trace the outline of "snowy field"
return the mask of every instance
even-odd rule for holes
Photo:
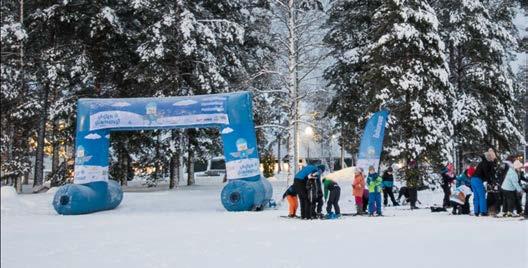
[[[143,191],[134,187],[128,190],[121,205],[115,210],[80,216],[58,216],[51,206],[52,193],[13,195],[6,188],[2,189],[1,218],[1,267],[80,267],[250,267],[353,267],[357,266],[380,267],[430,267],[483,268],[487,267],[528,268],[528,222],[515,219],[480,218],[465,216],[453,216],[446,213],[432,213],[427,209],[411,211],[406,207],[388,208],[384,210],[385,217],[348,217],[338,220],[322,220],[305,221],[286,219],[278,216],[287,214],[287,205],[283,204],[276,210],[257,212],[229,213],[224,210],[219,199],[223,185],[220,178],[198,178],[198,185],[172,190]],[[343,190],[340,203],[343,212],[355,212],[349,181],[341,181]],[[422,208],[441,201],[441,193],[419,192]],[[274,198],[279,201],[286,185],[284,181],[274,181]]]

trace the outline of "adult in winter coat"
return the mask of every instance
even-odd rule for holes
[[[388,203],[388,198],[389,196],[393,205],[394,206],[399,206],[398,202],[395,199],[393,192],[394,182],[393,171],[392,167],[389,167],[384,173],[382,177],[383,200],[384,206],[386,207]]]
[[[363,175],[363,171],[359,168],[355,171],[355,176],[352,185],[352,190],[355,201],[357,212],[358,215],[362,215],[364,211],[363,206],[363,198],[365,187],[365,179]]]
[[[514,164],[509,161],[504,161],[509,167],[505,178],[501,186],[502,191],[506,202],[505,201],[504,216],[507,217],[511,217],[513,213],[513,209],[516,207],[517,197],[517,193],[522,193],[522,189],[519,183],[519,175],[517,172],[522,168],[522,164],[517,160]]]
[[[285,192],[283,195],[282,200],[287,199],[289,206],[289,210],[288,217],[296,217],[296,213],[298,205],[298,201],[297,194],[293,185],[291,185]]]
[[[481,162],[477,166],[475,173],[471,179],[471,187],[473,191],[473,195],[474,210],[475,216],[488,216],[488,211],[486,197],[486,192],[483,183],[487,181],[495,181],[495,164],[496,156],[494,151],[490,148],[484,155]]]
[[[442,182],[441,185],[442,189],[444,193],[443,202],[443,207],[445,208],[450,207],[451,186],[453,182],[454,178],[449,175],[449,171],[447,167],[443,167],[441,171]]]
[[[309,178],[315,178],[321,174],[325,170],[319,167],[312,165],[307,165],[296,174],[294,178],[294,184],[293,184],[295,191],[299,197],[301,214],[302,219],[311,219],[310,210],[310,204],[308,200],[308,194],[307,183]]]
[[[330,179],[326,178],[324,178],[322,182],[323,182],[324,194],[324,199],[327,204],[326,210],[327,212],[327,218],[333,218],[332,213],[332,207],[334,208],[335,216],[335,217],[339,217],[341,216],[340,212],[340,208],[338,203],[340,198],[340,194],[341,190],[338,184],[334,181]]]
[[[382,216],[381,205],[381,193],[382,179],[375,170],[373,166],[369,166],[369,174],[367,178],[367,182],[369,193],[369,206],[368,208],[369,212],[369,216],[373,216],[375,209],[378,216]]]

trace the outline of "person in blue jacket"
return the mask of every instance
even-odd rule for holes
[[[394,182],[393,171],[392,167],[389,167],[384,173],[382,177],[383,200],[384,206],[388,206],[388,198],[389,196],[393,205],[394,206],[399,206],[399,204],[395,199],[393,192]]]
[[[325,169],[320,167],[322,166],[308,165],[304,167],[295,175],[293,184],[295,191],[298,195],[300,203],[301,219],[311,219],[310,203],[308,199],[308,194],[307,183],[309,178],[315,179],[321,175],[324,170]]]
[[[465,171],[457,176],[456,177],[456,188],[457,188],[463,185],[468,187],[471,188],[471,183],[470,179],[473,175],[475,171],[475,169],[473,166],[469,166]],[[467,195],[465,198],[465,204],[461,205],[455,202],[452,202],[453,207],[452,214],[456,215],[459,214],[470,214],[470,206],[469,199],[471,195]]]

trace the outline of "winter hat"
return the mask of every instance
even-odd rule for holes
[[[475,167],[471,166],[469,166],[467,170],[467,175],[468,177],[472,177],[474,174],[476,170]]]
[[[523,168],[523,164],[518,160],[515,160],[514,164],[513,162],[513,166],[515,169],[519,169]]]
[[[326,171],[325,170],[325,165],[318,165],[317,168],[322,172]]]
[[[393,168],[391,167],[390,166],[387,170],[387,172],[393,172]]]

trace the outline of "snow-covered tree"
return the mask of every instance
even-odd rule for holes
[[[449,118],[449,109],[454,93],[448,81],[449,72],[443,44],[438,31],[439,24],[434,9],[424,0],[387,0],[374,13],[369,39],[373,42],[367,45],[363,58],[366,64],[359,80],[364,85],[365,91],[363,97],[368,103],[367,111],[371,113],[385,108],[391,111],[386,132],[385,148],[390,157],[407,160],[414,159],[419,161],[430,160],[449,159],[452,144],[450,143],[452,128]]]
[[[507,150],[517,145],[522,136],[519,127],[519,120],[515,115],[514,109],[516,90],[513,78],[513,73],[509,65],[512,50],[516,45],[515,29],[512,24],[512,17],[511,8],[506,1],[485,1],[475,0],[453,1],[438,1],[437,8],[442,25],[441,31],[446,44],[449,56],[449,64],[451,72],[450,81],[455,90],[456,96],[452,112],[455,140],[459,153],[459,159],[463,152],[480,152],[485,145]]]
[[[363,0],[354,0],[352,1],[336,1],[332,7],[326,25],[328,32],[324,40],[331,49],[330,54],[335,61],[325,72],[325,78],[328,82],[328,86],[336,92],[327,112],[334,117],[336,121],[335,128],[339,129],[340,135],[339,144],[355,156],[359,147],[359,142],[363,126],[362,119],[366,117],[369,100],[366,98],[364,85],[359,79],[366,72],[366,65],[364,56],[371,41],[369,33],[372,26],[374,13],[383,1]]]
[[[318,83],[317,71],[323,69],[321,63],[326,55],[322,41],[323,35],[319,27],[325,21],[322,1],[312,0],[281,0],[274,2],[273,8],[274,18],[273,24],[276,35],[277,49],[279,56],[277,67],[277,79],[281,84],[280,88],[276,90],[282,103],[279,107],[284,107],[287,118],[286,122],[281,122],[279,127],[285,129],[288,133],[288,151],[290,167],[289,172],[293,174],[297,172],[299,159],[299,130],[301,122],[311,124],[302,111],[302,104],[311,94],[324,94]]]
[[[23,26],[23,13],[21,7],[22,2],[11,1],[2,4],[0,10],[2,14],[1,21],[1,54],[0,73],[1,77],[0,106],[0,153],[1,163],[0,176],[2,180],[7,180],[11,183],[18,179],[20,184],[20,177],[29,174],[30,166],[28,144],[29,130],[31,129],[35,112],[33,109],[33,99],[28,93],[29,88],[26,85],[24,77],[24,44],[29,36]]]

